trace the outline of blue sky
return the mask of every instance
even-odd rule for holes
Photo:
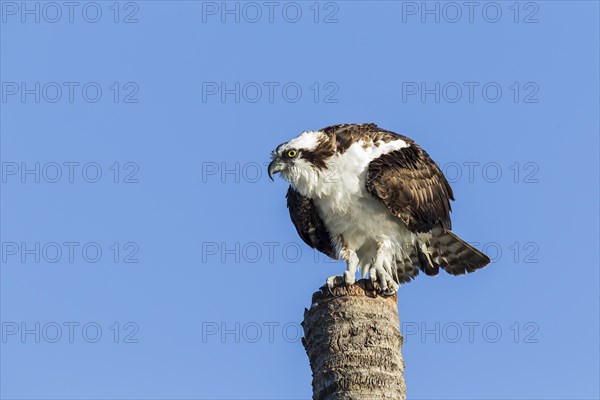
[[[454,188],[453,231],[490,255],[494,263],[470,276],[421,277],[400,289],[399,305],[408,392],[411,399],[597,399],[599,395],[599,261],[598,246],[599,50],[598,3],[593,1],[477,2],[473,5],[437,2],[227,2],[164,1],[59,3],[1,1],[0,6],[1,156],[1,397],[8,399],[213,399],[310,399],[310,365],[300,343],[299,323],[313,293],[330,275],[342,273],[344,266],[312,251],[299,240],[285,210],[285,182],[268,182],[265,166],[272,148],[306,130],[347,122],[372,122],[415,139],[443,169]]]

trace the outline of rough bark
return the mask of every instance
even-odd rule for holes
[[[305,310],[303,323],[304,335],[302,341],[309,359],[313,377],[313,400],[363,399],[406,399],[406,388],[404,378],[404,364],[401,353],[403,339],[401,335],[397,307],[397,296],[383,297],[377,294],[369,281],[361,280],[350,286],[343,285],[333,289],[331,294],[326,285],[313,294],[311,308]]]

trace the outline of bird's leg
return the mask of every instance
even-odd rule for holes
[[[349,251],[349,257],[347,261],[347,269],[344,273],[343,278],[345,284],[350,285],[354,284],[356,281],[356,273],[359,263],[359,259],[354,251]]]
[[[355,283],[356,279],[356,273],[359,263],[359,259],[355,251],[347,249],[344,249],[340,251],[341,258],[345,259],[347,263],[347,269],[342,276],[332,276],[327,279],[327,286],[331,289],[343,283],[347,285],[351,285]]]
[[[387,259],[384,247],[381,243],[378,247],[376,257],[369,271],[370,278],[373,285],[377,282],[383,295],[391,295],[398,291],[398,285],[394,280],[391,273],[391,268],[395,268],[395,266],[391,264],[391,260]]]

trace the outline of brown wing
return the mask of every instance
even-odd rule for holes
[[[319,216],[312,200],[302,195],[290,186],[286,195],[288,207],[291,219],[299,235],[305,243],[330,257],[337,260],[335,249],[330,236],[322,220]]]
[[[400,218],[412,232],[428,232],[438,223],[446,230],[451,229],[450,210],[451,212],[450,200],[454,200],[452,189],[440,169],[424,150],[413,142],[408,147],[385,154],[374,160],[369,164],[366,184],[369,193],[383,203],[391,213]]]

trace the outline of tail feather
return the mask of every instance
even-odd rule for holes
[[[439,262],[437,265],[432,257],[432,255],[428,250],[426,245],[418,243],[415,247],[417,254],[418,259],[419,267],[426,275],[431,276],[437,275],[439,272]]]
[[[409,282],[413,279],[419,274],[419,263],[416,252],[411,249],[408,251],[404,251],[398,255],[395,261],[396,265],[394,280],[399,284]]]
[[[435,226],[430,233],[431,237],[423,236],[418,236],[416,242],[412,244],[395,259],[394,280],[399,284],[409,282],[419,274],[419,270],[430,276],[438,275],[440,268],[453,275],[460,275],[472,272],[485,266],[490,262],[490,258],[451,232],[439,226]]]
[[[487,265],[490,261],[489,257],[464,241],[450,231],[444,231],[441,227],[437,227],[432,230],[432,237],[428,245],[428,249],[431,254],[434,264],[442,268],[448,273],[454,275],[458,275],[473,272]]]

